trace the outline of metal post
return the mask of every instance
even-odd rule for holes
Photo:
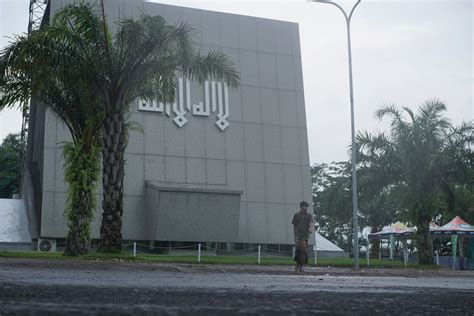
[[[261,247],[259,244],[258,249],[258,264],[260,264],[261,258]]]
[[[201,260],[201,245],[199,242],[198,247],[198,261],[200,264]]]
[[[405,238],[403,241],[403,245],[404,253],[403,251],[404,257],[404,265],[405,267],[407,266],[408,258],[407,245],[407,241]]]
[[[452,247],[453,265],[453,270],[457,269],[456,268],[456,260],[457,244],[458,236],[456,235],[452,235],[451,238]]]
[[[370,241],[368,237],[367,239],[367,245],[366,254],[367,266],[371,265],[370,264]]]
[[[314,265],[317,266],[317,250],[316,245],[313,246],[314,258]]]
[[[314,250],[315,262],[315,267],[317,264],[317,233],[315,230],[314,234],[315,238]]]
[[[460,258],[464,256],[463,249],[463,238],[461,235],[458,239],[458,243],[459,255]]]
[[[395,244],[394,239],[394,234],[390,234],[390,246],[389,244],[390,248],[390,260],[393,260],[395,247],[394,248]]]
[[[404,265],[406,268],[408,259],[407,256],[407,252],[405,248],[403,253],[404,259]]]
[[[382,258],[382,239],[379,239],[379,260],[383,259]]]
[[[136,242],[134,242],[133,245],[133,256],[136,257]]]
[[[358,214],[357,191],[356,162],[355,130],[354,109],[353,87],[352,64],[351,42],[350,27],[350,22],[353,12],[355,8],[360,2],[359,0],[355,5],[352,10],[348,19],[346,15],[347,35],[348,47],[349,69],[350,94],[351,112],[351,131],[352,139],[351,143],[352,161],[352,180],[353,210],[354,250],[354,268],[359,270],[359,254],[358,235],[359,231],[358,222]]]
[[[293,246],[292,253],[292,258],[296,257],[295,256],[295,246]]]
[[[350,25],[352,15],[355,9],[362,0],[358,0],[351,10],[349,16],[339,4],[326,0],[307,0],[311,2],[318,2],[331,4],[337,7],[343,14],[345,18],[347,32],[348,54],[349,78],[350,96],[351,118],[351,146],[352,182],[353,222],[353,242],[354,264],[354,269],[359,269],[359,248],[358,237],[359,233],[358,220],[357,188],[356,165],[356,157],[355,134],[354,106],[353,87],[352,64],[351,42]]]

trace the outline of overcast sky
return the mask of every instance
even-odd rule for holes
[[[447,114],[455,124],[474,119],[474,104],[473,100],[474,82],[473,52],[474,16],[473,2],[469,0],[448,0],[444,1],[412,0],[389,1],[385,0],[363,0],[356,10],[352,20],[352,40],[355,118],[356,130],[383,130],[388,126],[387,122],[379,122],[374,117],[375,110],[382,105],[392,103],[399,106],[407,106],[414,109],[429,98],[439,98],[448,105]],[[300,33],[310,156],[311,164],[349,159],[347,151],[350,143],[350,115],[347,52],[347,42],[344,19],[341,13],[335,6],[298,0],[276,1],[157,1],[159,2],[198,8],[295,22],[299,23]],[[7,36],[27,31],[29,0],[0,0],[0,46],[4,47],[8,42]],[[0,113],[0,141],[9,133],[21,130],[21,115],[13,110]],[[338,1],[349,10],[355,1]]]

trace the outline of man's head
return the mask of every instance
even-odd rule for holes
[[[309,206],[309,204],[305,201],[301,201],[300,204],[300,209],[304,211],[308,211],[307,210]]]

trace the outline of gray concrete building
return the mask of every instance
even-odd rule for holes
[[[311,182],[298,25],[294,23],[131,0],[123,1],[106,1],[106,13],[110,23],[122,17],[138,17],[142,11],[150,15],[162,15],[170,23],[187,22],[197,30],[196,47],[205,53],[213,49],[221,50],[233,60],[241,75],[240,88],[231,89],[219,82],[210,81],[203,85],[178,77],[178,90],[175,105],[137,100],[131,106],[131,120],[141,125],[143,132],[130,131],[126,157],[124,195],[123,236],[125,240],[293,244],[291,218],[298,209],[300,200],[311,201]],[[33,103],[32,107],[23,195],[30,213],[33,238],[64,238],[68,230],[63,216],[67,187],[64,181],[61,142],[69,140],[69,133],[52,113]],[[101,211],[99,207],[92,226],[92,238],[99,238]],[[63,5],[71,1],[51,0],[50,5],[51,16]]]

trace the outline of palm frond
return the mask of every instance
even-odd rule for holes
[[[116,78],[119,89],[124,91],[124,98],[129,100],[136,96],[168,102],[174,101],[176,89],[175,75],[180,74],[188,78],[196,80],[202,83],[207,79],[222,80],[232,87],[236,87],[239,82],[238,73],[233,64],[222,52],[212,51],[204,57],[195,51],[193,39],[196,31],[186,23],[181,23],[174,26],[168,25],[162,17],[142,15],[139,20],[127,19],[120,22],[120,28],[115,41],[115,63],[121,63],[116,66],[117,72]]]
[[[406,107],[402,107],[403,110],[407,113],[408,113],[409,116],[412,122],[412,124],[415,124],[416,120],[415,114],[414,113],[410,108],[405,106]]]
[[[205,56],[197,54],[193,61],[192,66],[188,69],[182,69],[183,73],[189,77],[195,79],[201,83],[210,78],[216,80],[223,80],[231,87],[236,88],[239,84],[239,74],[233,63],[231,61],[226,55],[219,51],[213,50]]]
[[[401,114],[397,107],[393,104],[388,104],[380,107],[375,113],[375,117],[379,119],[379,120],[383,119],[383,117],[387,116],[391,116],[397,119],[398,120],[402,120]]]

